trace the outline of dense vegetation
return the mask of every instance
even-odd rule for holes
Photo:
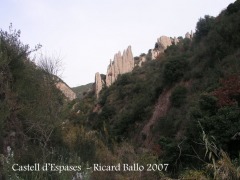
[[[86,95],[91,89],[92,91],[93,83],[87,83],[89,84],[78,86],[71,89],[76,93],[77,97],[81,99],[82,97],[83,99],[84,95]]]
[[[193,39],[183,39],[176,45],[172,45],[166,50],[164,55],[160,56],[156,61],[147,61],[142,68],[137,67],[130,73],[119,76],[117,81],[110,87],[103,90],[98,103],[101,107],[99,111],[91,113],[89,117],[90,124],[94,129],[108,132],[109,141],[118,142],[131,141],[135,148],[145,148],[159,157],[159,159],[170,164],[169,174],[173,177],[179,177],[183,175],[187,177],[201,176],[207,178],[216,178],[222,175],[226,174],[226,179],[232,176],[236,179],[239,174],[237,170],[239,159],[239,115],[240,111],[239,107],[240,95],[239,86],[240,48],[240,2],[236,1],[235,3],[231,4],[217,17],[207,16],[200,18],[196,26],[196,32]],[[158,115],[158,120],[151,125],[150,132],[145,133],[144,129],[150,120],[154,119],[154,115]],[[165,102],[166,111],[164,112],[156,108],[160,101],[165,99],[170,99]],[[226,159],[233,164],[221,164]],[[213,169],[209,168],[206,164],[213,164]],[[151,142],[148,142],[148,136],[151,136]],[[185,168],[193,169],[185,172]]]
[[[67,102],[60,91],[55,88],[56,78],[46,69],[37,66],[29,59],[29,54],[39,48],[31,50],[19,41],[20,32],[11,29],[7,32],[1,30],[0,35],[0,165],[0,179],[69,179],[75,175],[73,172],[13,172],[10,167],[14,163],[24,164],[45,163],[53,163],[61,165],[82,165],[81,172],[85,179],[158,179],[162,178],[209,179],[239,179],[240,125],[240,25],[240,1],[231,4],[216,17],[208,16],[200,18],[196,26],[196,31],[192,39],[183,39],[176,45],[171,46],[156,60],[151,60],[150,50],[147,56],[147,60],[142,67],[135,67],[131,73],[120,75],[112,86],[103,88],[97,101],[92,90],[84,94],[83,98]],[[170,164],[167,171],[143,172],[134,171],[124,172],[93,172],[86,167],[91,167],[93,163],[99,163],[107,165],[140,163],[140,165],[166,163]]]
[[[35,177],[31,172],[29,174],[19,173],[20,174],[14,173],[11,169],[11,163],[30,164],[54,161],[58,161],[60,151],[63,150],[61,137],[59,137],[59,126],[62,122],[61,112],[63,108],[64,99],[60,91],[56,89],[53,75],[43,69],[36,66],[29,58],[29,54],[39,49],[40,45],[36,46],[36,48],[32,50],[26,45],[22,44],[19,39],[20,35],[20,31],[13,30],[11,25],[8,32],[1,30],[0,33],[0,89],[0,130],[0,152],[1,156],[0,179],[15,179],[19,176],[24,179]],[[40,179],[42,175],[38,174],[35,179]],[[56,175],[49,175],[54,177]],[[50,152],[56,152],[54,154]]]

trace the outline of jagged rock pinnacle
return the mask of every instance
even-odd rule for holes
[[[99,93],[100,92],[104,85],[105,83],[108,88],[113,82],[115,82],[118,77],[118,75],[130,72],[133,70],[134,66],[134,60],[131,48],[131,46],[127,46],[129,47],[125,50],[124,49],[122,56],[120,50],[116,55],[115,53],[113,61],[111,60],[110,59],[110,64],[108,65],[106,77],[105,82],[104,81],[101,77],[99,73],[96,73],[95,76],[95,93],[98,99]]]
[[[95,75],[95,92],[98,99],[99,93],[101,90],[103,86],[104,81],[103,83],[101,76],[99,72],[98,71]]]
[[[106,78],[102,79],[101,75],[98,73],[96,73],[95,78],[95,93],[98,99],[99,93],[105,84],[108,87],[115,82],[118,77],[118,75],[130,72],[133,70],[134,66],[134,60],[133,55],[131,50],[131,46],[127,46],[129,47],[125,50],[124,50],[122,56],[120,51],[114,55],[113,62],[111,59],[107,69]],[[165,36],[161,36],[161,37],[157,39],[157,42],[154,49],[151,50],[152,58],[152,60],[157,59],[158,56],[166,50],[168,46],[175,44],[175,45],[179,43],[179,39],[175,37],[173,38]],[[138,66],[142,66],[142,63],[146,61],[146,56],[143,56],[139,58],[139,62]],[[192,30],[190,35],[190,33],[186,33],[185,37],[191,39],[193,36]]]
[[[122,56],[120,51],[116,54],[115,54],[113,62],[108,66],[106,77],[106,86],[108,86],[109,87],[117,78],[119,74],[123,74],[129,72],[131,72],[134,67],[134,61],[131,49],[131,46],[129,46],[126,51],[125,49]]]

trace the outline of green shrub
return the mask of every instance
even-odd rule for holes
[[[164,83],[167,84],[171,84],[176,82],[180,80],[183,76],[188,68],[188,62],[184,59],[186,58],[180,57],[174,57],[167,61],[164,67],[163,75]]]
[[[217,98],[208,94],[203,94],[200,96],[199,105],[201,110],[203,111],[210,112],[211,114],[215,113],[217,104]]]
[[[237,0],[233,3],[229,4],[226,10],[226,14],[228,15],[238,12],[240,9],[240,1],[238,0]]]
[[[131,75],[127,73],[125,74],[123,74],[118,76],[118,80],[116,81],[116,85],[119,86],[123,86],[128,84],[132,82]]]
[[[213,25],[215,18],[213,16],[205,15],[204,18],[200,18],[198,22],[197,22],[195,35],[195,39],[198,41],[200,41],[204,36],[205,38],[211,29]]]
[[[170,97],[171,104],[175,107],[179,107],[183,104],[184,104],[186,100],[187,90],[185,87],[181,86],[177,86],[173,91]]]

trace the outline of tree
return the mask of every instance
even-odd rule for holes
[[[180,80],[181,79],[188,68],[188,62],[182,57],[175,57],[166,62],[166,63],[164,67],[163,76],[165,84],[171,84]]]
[[[51,76],[53,75],[57,76],[61,76],[63,68],[62,62],[62,58],[61,60],[60,55],[56,56],[49,57],[49,56],[41,54],[38,60],[37,64],[39,68],[45,71],[45,72]]]
[[[195,39],[198,41],[200,41],[203,37],[207,36],[208,33],[211,29],[213,25],[215,18],[213,16],[205,15],[204,18],[200,18],[198,22],[197,22],[195,35]]]
[[[181,105],[185,103],[185,101],[187,93],[187,89],[185,87],[181,86],[177,86],[173,91],[170,97],[171,104],[175,107],[181,107]]]
[[[220,107],[227,106],[231,106],[235,104],[239,104],[240,102],[240,80],[239,76],[235,75],[233,75],[231,76],[220,81],[220,82],[222,85],[223,86],[219,88],[214,91],[213,94],[218,100],[217,105]]]

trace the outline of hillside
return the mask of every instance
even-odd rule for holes
[[[78,98],[81,98],[79,99],[83,98],[84,94],[85,94],[89,91],[92,90],[93,83],[88,83],[88,84],[75,87],[71,88],[76,94]]]
[[[134,58],[134,65],[130,48],[121,55],[116,56],[116,61],[110,63],[107,75],[100,75],[102,84],[100,92],[89,91],[82,96],[71,101],[66,101],[62,93],[56,88],[54,79],[51,74],[36,66],[29,58],[31,50],[19,41],[20,33],[16,31],[5,32],[1,30],[0,53],[0,160],[0,179],[70,179],[81,176],[85,179],[114,179],[118,180],[125,179],[231,179],[236,180],[240,178],[239,167],[240,140],[239,136],[240,128],[240,0],[238,0],[228,6],[216,17],[206,15],[197,22],[195,33],[185,38],[180,37],[172,42],[165,48],[158,52],[159,44],[155,44],[154,50]],[[37,162],[41,164],[52,163],[55,168],[53,171],[12,171],[12,164],[33,164]],[[131,67],[121,73],[115,71],[114,78],[110,84],[106,83],[116,68],[116,62],[130,62]],[[79,95],[93,84],[72,88]],[[93,170],[94,164],[109,167],[104,171]],[[140,61],[143,56],[147,57],[140,65],[136,65],[136,61]],[[135,165],[143,167],[143,171],[136,169]],[[62,165],[61,173],[56,165]],[[69,166],[74,169],[69,170]],[[119,165],[121,170],[117,170]]]
[[[178,44],[169,46],[156,60],[150,60],[144,63],[142,67],[135,67],[132,72],[126,73],[118,76],[118,78],[110,87],[106,87],[100,92],[100,96],[93,112],[89,112],[88,119],[89,124],[93,129],[102,131],[102,134],[107,134],[108,141],[121,143],[126,141],[131,143],[136,149],[143,149],[156,155],[164,162],[171,164],[170,174],[174,177],[178,177],[182,174],[190,174],[186,177],[197,175],[208,178],[213,178],[215,172],[215,178],[221,176],[225,173],[236,178],[238,164],[231,164],[231,173],[228,164],[221,164],[227,157],[225,153],[229,155],[232,161],[238,159],[239,145],[238,137],[239,127],[239,89],[240,25],[240,11],[239,0],[232,4],[230,4],[218,17],[206,16],[198,21],[194,35],[192,40],[187,38],[182,39]],[[213,163],[214,169],[205,169],[201,167],[208,163]],[[196,169],[185,172],[183,171],[186,167]],[[227,169],[221,174],[219,171],[223,166]],[[204,158],[207,154],[209,158]],[[213,174],[206,171],[214,172]]]

